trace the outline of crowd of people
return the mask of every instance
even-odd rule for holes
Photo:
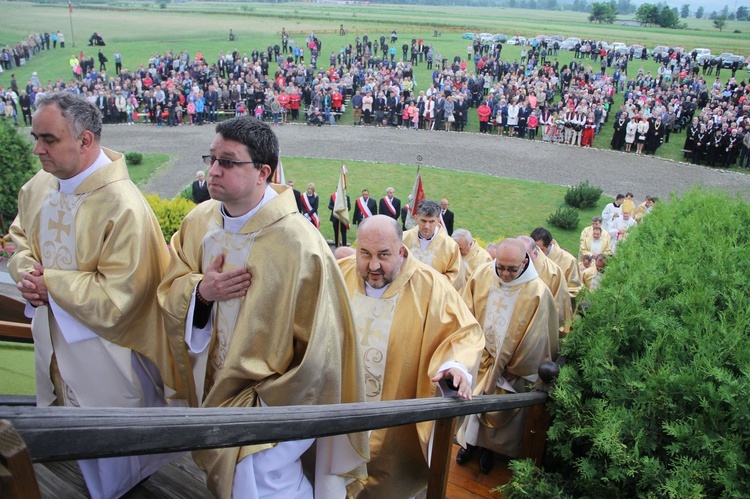
[[[64,34],[60,31],[55,32],[33,33],[20,40],[13,45],[5,45],[0,52],[0,72],[13,70],[26,64],[31,60],[33,56],[44,50],[56,49],[59,42],[61,48],[65,48],[65,41]]]
[[[544,40],[523,49],[519,59],[502,58],[503,44],[476,40],[467,47],[467,57],[445,57],[434,44],[415,38],[401,42],[397,36],[357,37],[325,55],[321,40],[313,32],[298,43],[284,31],[280,41],[250,52],[221,52],[213,59],[200,54],[160,52],[135,69],[122,69],[122,55],[115,51],[116,74],[107,73],[107,57],[98,49],[98,69],[94,55],[86,56],[83,51],[69,59],[74,78],[66,82],[62,77],[44,84],[30,79],[25,89],[32,108],[39,93],[65,90],[84,95],[101,109],[106,123],[148,122],[160,126],[198,125],[217,122],[220,117],[250,115],[278,124],[301,121],[319,125],[334,124],[351,107],[354,124],[463,132],[470,120],[477,120],[481,132],[590,147],[607,122],[614,128],[611,148],[639,154],[655,154],[672,134],[686,132],[685,157],[693,162],[727,166],[748,164],[747,129],[750,125],[749,85],[732,77],[725,84],[718,77],[709,85],[695,54],[672,52],[663,57],[657,75],[642,69],[628,73],[634,55],[603,47],[600,43],[583,40],[570,64],[559,64],[555,46]],[[20,93],[18,89],[1,90],[7,114],[17,120]],[[413,71],[422,63],[432,70],[430,82],[418,82]]]

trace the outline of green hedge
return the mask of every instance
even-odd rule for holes
[[[600,288],[589,296],[592,308],[575,324],[562,349],[569,362],[561,371],[558,386],[549,405],[554,420],[548,434],[548,457],[543,474],[526,463],[514,463],[515,480],[502,488],[506,497],[679,498],[710,497],[746,497],[750,488],[750,294],[750,206],[733,197],[696,188],[680,199],[673,198],[669,205],[658,205],[618,248],[617,254],[610,261]]]

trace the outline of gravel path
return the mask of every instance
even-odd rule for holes
[[[591,149],[472,133],[454,133],[348,126],[315,127],[293,124],[273,128],[280,139],[282,155],[369,161],[416,165],[417,154],[423,157],[422,165],[568,186],[587,180],[602,187],[608,195],[630,191],[639,199],[648,194],[666,199],[671,192],[682,193],[697,183],[750,197],[750,175],[605,150]],[[102,144],[118,151],[160,152],[169,154],[174,158],[168,167],[154,175],[143,191],[171,198],[194,180],[196,171],[204,167],[199,157],[207,152],[214,135],[214,126],[162,128],[146,125],[120,126],[108,125],[102,133]],[[674,140],[683,141],[682,135]]]

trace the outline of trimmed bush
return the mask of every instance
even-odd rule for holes
[[[129,152],[125,154],[125,158],[127,166],[133,166],[140,165],[143,160],[143,154],[139,152]]]
[[[17,202],[19,190],[35,173],[35,164],[32,152],[32,147],[27,139],[19,133],[17,128],[8,120],[0,118],[0,170],[2,178],[0,185],[0,212],[10,224],[17,214]]]
[[[561,350],[569,361],[562,369],[549,405],[554,421],[548,432],[546,471],[540,472],[529,466],[515,465],[513,482],[501,488],[506,497],[648,497],[659,498],[746,497],[750,487],[750,302],[748,279],[750,272],[750,206],[737,198],[696,188],[680,199],[673,197],[669,205],[659,205],[618,246],[617,254],[610,260],[600,287],[588,297],[592,307],[574,325]]]
[[[192,202],[192,185],[189,185],[183,189],[178,195],[178,197],[180,197]]]
[[[587,209],[595,206],[599,200],[603,192],[601,188],[591,185],[588,180],[566,190],[564,201],[570,206],[581,209]]]
[[[166,200],[161,198],[155,194],[145,196],[157,218],[166,242],[169,243],[173,234],[179,229],[181,223],[187,214],[195,207],[194,203],[181,197],[177,197],[171,200]]]
[[[577,210],[567,207],[559,208],[547,218],[547,224],[567,230],[573,230],[578,227],[579,217]]]

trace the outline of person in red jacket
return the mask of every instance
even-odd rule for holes
[[[301,97],[298,91],[293,91],[289,97],[289,108],[291,111],[291,115],[292,121],[297,121],[299,115],[299,111],[300,107]]]
[[[479,118],[480,128],[480,133],[488,133],[490,116],[492,112],[490,107],[488,106],[487,101],[483,101],[477,110]]]

